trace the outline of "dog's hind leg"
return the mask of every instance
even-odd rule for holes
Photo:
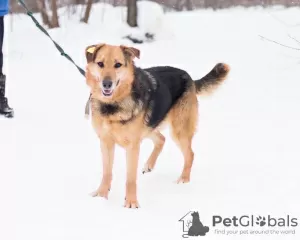
[[[151,134],[149,137],[153,142],[154,146],[154,148],[152,152],[143,169],[143,174],[146,173],[150,172],[154,169],[157,159],[163,148],[165,142],[165,138],[160,132],[156,131],[152,133]]]
[[[191,169],[193,164],[194,156],[193,149],[192,151],[191,145],[192,139],[186,138],[181,138],[183,139],[179,139],[179,146],[183,154],[184,158],[184,166],[181,175],[177,181],[177,183],[187,183],[190,181],[190,177]]]
[[[192,140],[195,133],[198,117],[198,101],[193,88],[186,92],[185,94],[176,105],[172,110],[170,114],[171,132],[173,138],[175,142],[176,142],[182,153],[184,158],[184,166],[181,175],[177,181],[177,183],[186,183],[190,181],[190,176],[192,165],[193,165],[194,155],[192,148]]]

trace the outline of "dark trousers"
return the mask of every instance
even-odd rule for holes
[[[3,46],[4,32],[4,16],[1,16],[0,19],[0,75],[2,75],[3,61],[3,54],[2,50]]]

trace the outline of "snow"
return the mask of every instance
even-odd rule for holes
[[[174,182],[180,174],[183,162],[181,154],[169,136],[168,129],[163,132],[167,140],[154,172],[142,176],[141,170],[152,149],[151,141],[145,140],[141,147],[138,181],[138,198],[142,208],[138,210],[129,210],[122,207],[125,194],[126,164],[124,150],[116,148],[113,186],[108,200],[90,197],[90,193],[98,187],[101,175],[101,161],[99,143],[89,121],[84,120],[84,108],[89,92],[84,80],[75,67],[59,54],[49,39],[45,37],[25,15],[14,15],[12,32],[10,18],[6,18],[6,32],[4,60],[7,77],[7,93],[10,105],[14,107],[16,116],[11,120],[0,119],[0,239],[58,240],[63,239],[134,239],[153,240],[182,239],[182,223],[177,221],[189,211],[198,210],[203,223],[212,229],[212,214],[227,217],[245,214],[274,215],[279,217],[288,214],[295,217],[300,215],[299,170],[299,138],[300,134],[299,91],[300,59],[299,52],[262,40],[258,35],[273,39],[287,45],[300,48],[298,44],[288,37],[287,32],[300,39],[299,33],[300,9],[234,8],[215,12],[208,10],[165,14],[162,20],[167,34],[150,43],[134,46],[141,50],[141,59],[137,60],[137,65],[144,67],[159,65],[172,65],[186,69],[195,80],[205,74],[218,62],[227,62],[233,70],[223,86],[210,97],[199,98],[200,112],[198,131],[193,141],[195,156],[191,183],[179,186]],[[101,42],[134,45],[121,37],[124,24],[113,20],[115,15],[110,11],[120,11],[107,6],[105,16],[112,19],[100,22],[99,5],[93,9],[90,24],[77,23],[79,18],[62,18],[62,28],[49,31],[51,35],[80,66],[85,67],[84,49],[87,45]],[[211,230],[204,239],[231,239],[234,237],[217,235]],[[271,239],[300,239],[296,230],[296,235],[274,235]],[[238,236],[238,239],[267,239],[268,236]]]

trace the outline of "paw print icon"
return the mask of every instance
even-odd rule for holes
[[[263,217],[260,216],[256,218],[256,224],[260,226],[265,226],[266,224],[266,219],[267,218]]]

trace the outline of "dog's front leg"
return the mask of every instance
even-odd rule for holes
[[[137,199],[137,177],[138,161],[139,157],[140,145],[139,143],[134,143],[136,144],[132,144],[126,148],[126,149],[127,172],[126,191],[125,206],[127,208],[138,208],[139,206]]]
[[[112,173],[114,157],[114,152],[115,144],[112,139],[100,139],[100,144],[102,156],[103,171],[101,183],[97,190],[92,194],[94,197],[99,196],[103,197],[107,199],[109,191],[110,191],[112,179]]]

